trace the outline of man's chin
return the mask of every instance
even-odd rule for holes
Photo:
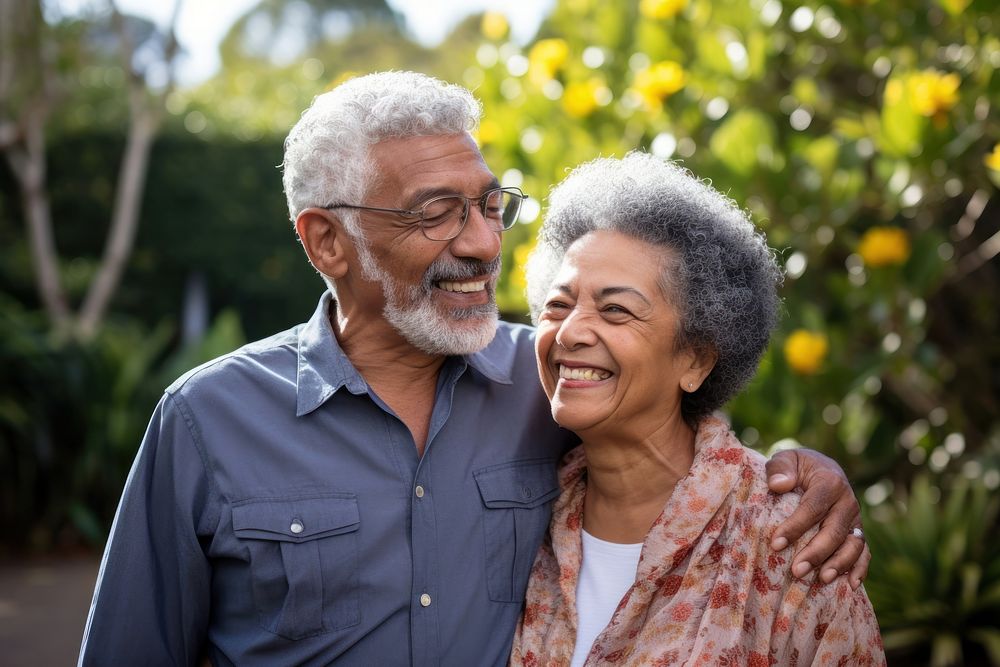
[[[433,307],[422,307],[407,311],[390,309],[386,311],[386,318],[412,346],[428,354],[444,356],[472,354],[485,348],[494,338],[499,318],[495,304],[491,303],[457,309],[447,309],[446,314]]]
[[[431,345],[435,350],[437,354],[452,355],[464,355],[471,354],[481,351],[492,341],[496,334],[498,318],[496,309],[492,308],[489,312],[473,316],[467,313],[462,319],[454,319],[449,322],[447,327],[442,327],[438,329]]]

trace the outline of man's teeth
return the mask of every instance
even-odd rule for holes
[[[466,293],[485,290],[486,281],[464,282],[441,281],[437,284],[439,288],[446,291]]]
[[[560,379],[597,381],[606,379],[610,377],[611,373],[602,369],[590,368],[571,368],[559,365],[559,375]]]

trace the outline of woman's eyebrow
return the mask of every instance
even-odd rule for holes
[[[623,293],[632,294],[634,295],[648,305],[652,305],[651,303],[641,292],[634,288],[625,286],[611,286],[601,289],[598,293],[599,298],[605,298]]]

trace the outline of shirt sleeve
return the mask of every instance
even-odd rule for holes
[[[219,510],[210,507],[210,479],[194,436],[198,432],[183,402],[167,393],[156,408],[126,483],[105,551],[82,643],[78,666],[146,664],[151,665],[197,665],[202,654],[210,608],[210,566],[198,537],[210,535]]]

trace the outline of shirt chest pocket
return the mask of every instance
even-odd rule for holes
[[[477,470],[474,475],[483,503],[485,551],[488,593],[491,600],[498,602],[523,602],[528,577],[538,549],[548,526],[551,510],[550,503],[559,493],[555,462],[547,459],[512,462]]]
[[[357,532],[361,524],[356,495],[346,493],[327,493],[295,497],[248,499],[234,504],[232,510],[233,526],[236,537],[244,543],[249,551],[252,592],[260,624],[267,630],[288,639],[300,639],[352,626],[360,622]]]

